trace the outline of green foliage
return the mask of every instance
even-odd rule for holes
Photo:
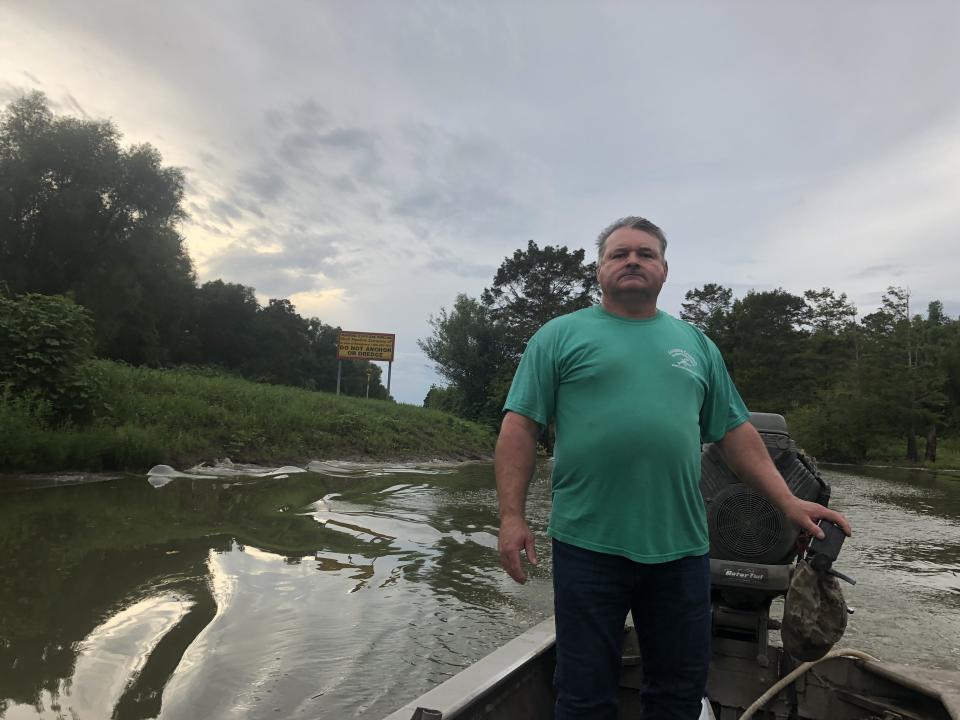
[[[500,265],[490,287],[483,291],[482,302],[489,310],[491,318],[502,328],[509,352],[514,362],[518,361],[529,338],[545,323],[555,317],[588,307],[598,301],[599,295],[596,262],[584,263],[585,251],[581,249],[571,251],[565,246],[560,247],[546,246],[541,248],[531,239],[525,250],[517,250]]]
[[[726,330],[725,323],[730,313],[732,306],[732,290],[713,283],[708,283],[702,287],[687,292],[681,306],[680,318],[699,328],[717,343],[721,342]]]
[[[732,376],[750,408],[787,413],[796,436],[808,450],[823,459],[845,462],[865,462],[887,453],[892,438],[901,438],[900,458],[918,463],[922,441],[927,462],[936,461],[939,434],[960,432],[957,408],[960,397],[960,324],[946,316],[939,301],[929,304],[926,318],[910,313],[910,291],[897,287],[888,288],[878,309],[856,322],[857,311],[846,295],[827,288],[806,291],[802,298],[782,291],[752,292],[730,303],[731,291],[712,283],[686,294],[682,318],[708,331],[724,353]]]
[[[792,434],[798,444],[815,457],[835,462],[859,464],[869,459],[870,451],[883,431],[877,422],[876,402],[859,392],[856,387],[842,381],[823,389],[812,403],[787,412],[787,420]]]
[[[537,329],[552,318],[590,306],[597,300],[598,286],[595,263],[584,263],[584,249],[570,251],[567,247],[539,246],[531,240],[525,250],[518,249],[501,264],[490,287],[484,290],[480,301],[462,294],[458,295],[450,312],[442,307],[439,314],[429,319],[433,330],[431,337],[419,340],[418,345],[435,364],[438,372],[450,383],[449,388],[431,388],[424,405],[448,409],[463,417],[486,423],[491,429],[499,427],[502,407],[518,362],[529,339]]]
[[[490,456],[495,438],[490,430],[442,412],[388,402],[346,397],[294,388],[261,384],[222,375],[198,374],[179,369],[163,370],[136,368],[107,361],[93,361],[103,380],[104,404],[90,427],[68,426],[52,429],[44,423],[42,405],[0,395],[0,467],[17,470],[144,470],[159,462],[182,467],[227,456],[234,461],[278,465],[330,458],[422,459],[440,457],[476,458]]]
[[[0,117],[0,287],[14,294],[68,295],[89,310],[95,321],[95,344],[98,355],[139,365],[162,366],[184,363],[215,366],[258,381],[333,391],[337,381],[337,328],[298,315],[289,300],[273,299],[261,308],[252,288],[216,280],[198,288],[178,228],[183,217],[184,178],[180,169],[165,167],[158,152],[147,144],[122,148],[120,132],[110,123],[52,115],[44,95],[35,92],[10,103]],[[380,366],[358,360],[343,362],[342,393],[364,397],[370,372],[370,397],[387,398]],[[64,388],[70,398],[83,396],[83,387]]]
[[[0,386],[11,392],[42,404],[49,419],[55,421],[71,420],[77,422],[88,421],[94,409],[99,392],[99,379],[95,368],[86,362],[92,357],[93,323],[89,313],[66,297],[27,294],[14,299],[0,295]]]
[[[246,358],[252,357],[257,349],[257,342],[254,332],[257,314],[260,309],[253,288],[216,280],[202,284],[195,293],[196,329],[201,342],[201,353],[202,361],[209,364],[231,367]]]
[[[960,434],[960,322],[947,317],[939,300],[929,304],[926,318],[910,314],[909,291],[891,286],[881,299],[881,308],[857,321],[857,309],[846,295],[825,287],[795,295],[782,290],[752,291],[735,300],[731,289],[712,283],[686,292],[680,317],[705,331],[720,347],[734,381],[751,409],[786,413],[799,440],[813,453],[827,461],[866,462],[887,451],[891,438],[900,438],[903,458],[917,463],[921,444],[925,445],[925,461],[935,463],[939,450]],[[539,248],[532,242],[506,259],[480,301],[460,294],[449,312],[445,309],[431,319],[433,334],[419,344],[449,384],[446,388],[432,387],[423,403],[486,422],[495,428],[518,359],[530,335],[551,317],[588,305],[595,297],[594,265],[583,265],[583,251],[572,253],[565,248]]]
[[[306,319],[299,315],[289,300],[270,299],[266,307],[261,307],[256,300],[253,288],[218,280],[206,283],[197,290],[196,321],[200,345],[199,356],[202,363],[223,368],[236,374],[257,381],[334,392],[337,384],[337,366],[336,351],[339,329],[325,324],[314,318]],[[370,371],[370,398],[387,399],[388,394],[383,382],[381,366],[371,362],[351,360],[342,362],[341,393],[358,397],[366,397],[367,372]]]
[[[807,305],[806,321],[815,333],[839,335],[849,329],[855,322],[857,310],[844,293],[837,296],[833,290],[825,287],[818,291],[808,290],[803,294]]]
[[[960,323],[947,317],[940,302],[931,303],[926,318],[910,315],[908,290],[889,287],[878,310],[857,322],[857,310],[846,295],[825,287],[795,295],[782,290],[752,291],[735,300],[731,289],[712,283],[686,292],[680,317],[705,331],[718,344],[734,380],[750,408],[787,414],[798,440],[823,460],[858,463],[870,460],[895,437],[902,438],[904,459],[917,462],[921,437],[927,463],[937,460],[938,438],[960,435]],[[594,265],[583,265],[583,250],[572,253],[565,248],[540,248],[532,242],[506,259],[480,301],[460,294],[449,312],[444,308],[431,321],[434,334],[418,343],[450,385],[444,388],[432,387],[423,404],[496,426],[517,362],[531,334],[551,317],[588,305],[595,297]]]
[[[452,385],[445,387],[434,385],[431,386],[423,402],[424,407],[458,415],[463,415],[463,397],[461,392],[457,387]]]
[[[457,413],[463,417],[487,423],[496,427],[505,395],[502,379],[511,377],[515,367],[506,347],[506,331],[502,324],[496,322],[488,308],[476,300],[461,293],[450,312],[443,307],[438,315],[429,319],[434,331],[431,337],[418,341],[419,346],[435,364],[439,373],[451,383],[451,390],[446,397]]]
[[[948,372],[942,359],[948,339],[956,331],[942,314],[936,312],[925,320],[918,315],[911,317],[909,290],[891,286],[883,296],[881,308],[863,319],[863,333],[861,375],[864,392],[875,398],[878,405],[878,414],[884,421],[886,434],[902,437],[905,442],[904,459],[915,462],[919,460],[919,451],[916,439],[917,434],[937,433],[948,418]]]
[[[753,407],[787,409],[809,397],[812,391],[812,383],[803,360],[802,347],[806,335],[803,329],[807,308],[803,298],[778,289],[771,291],[750,291],[742,298],[735,301],[726,322],[728,330],[718,343],[740,391]]]
[[[0,467],[24,467],[29,465],[37,450],[35,444],[46,432],[49,410],[48,405],[35,396],[16,394],[8,386],[0,389]]]
[[[191,340],[184,327],[194,286],[192,268],[176,226],[182,218],[183,176],[179,169],[163,167],[159,153],[148,145],[121,148],[119,132],[111,123],[53,116],[43,95],[35,92],[12,102],[0,117],[0,281],[11,293],[72,294],[76,301],[91,311],[96,320],[96,340],[101,353],[136,363],[162,363],[189,352]]]

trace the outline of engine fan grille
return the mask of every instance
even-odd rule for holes
[[[727,554],[747,560],[757,560],[769,555],[783,553],[779,549],[783,544],[786,519],[782,513],[763,496],[743,486],[727,488],[718,495],[711,508],[715,539]]]

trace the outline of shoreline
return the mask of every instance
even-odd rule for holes
[[[949,473],[958,475],[960,478],[960,468],[952,467],[934,467],[914,465],[876,464],[872,463],[864,464],[843,463],[828,461],[821,461],[817,460],[817,466],[822,467],[855,468],[882,469],[887,469],[905,471],[918,471],[934,473]]]
[[[437,456],[398,457],[380,458],[367,455],[350,456],[333,459],[312,459],[305,463],[297,462],[268,463],[234,462],[229,458],[186,464],[183,468],[161,463],[145,470],[115,470],[93,471],[70,469],[51,471],[0,471],[0,490],[13,486],[28,487],[66,486],[117,480],[135,476],[146,479],[153,475],[152,470],[164,468],[163,473],[175,477],[206,477],[213,478],[231,476],[230,467],[236,467],[235,476],[267,476],[286,474],[284,469],[296,468],[301,472],[322,474],[321,470],[311,470],[309,465],[341,465],[354,466],[358,469],[391,467],[399,469],[405,468],[444,467],[454,468],[474,464],[493,463],[493,455],[465,454],[464,455],[443,457]]]

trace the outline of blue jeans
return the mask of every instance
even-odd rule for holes
[[[554,681],[557,692],[555,719],[615,720],[617,716],[617,696],[621,663],[621,645],[627,612],[631,609],[639,637],[643,666],[643,685],[641,696],[644,720],[696,720],[699,716],[709,667],[711,622],[709,560],[707,555],[654,564],[641,564],[619,556],[595,552],[553,540],[553,572],[557,641],[557,664]]]

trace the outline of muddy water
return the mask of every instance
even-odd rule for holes
[[[286,471],[258,478],[232,469],[196,477],[161,474],[154,477],[0,479],[0,718],[307,718],[380,717],[466,666],[551,613],[548,546],[544,538],[549,498],[548,468],[541,467],[530,491],[529,511],[543,561],[526,586],[515,585],[498,568],[492,467],[488,465],[365,466],[318,462],[307,472]],[[856,538],[844,547],[842,569],[859,581],[846,595],[855,610],[844,643],[892,660],[960,670],[960,478],[898,471],[825,471],[836,505],[854,521]]]

